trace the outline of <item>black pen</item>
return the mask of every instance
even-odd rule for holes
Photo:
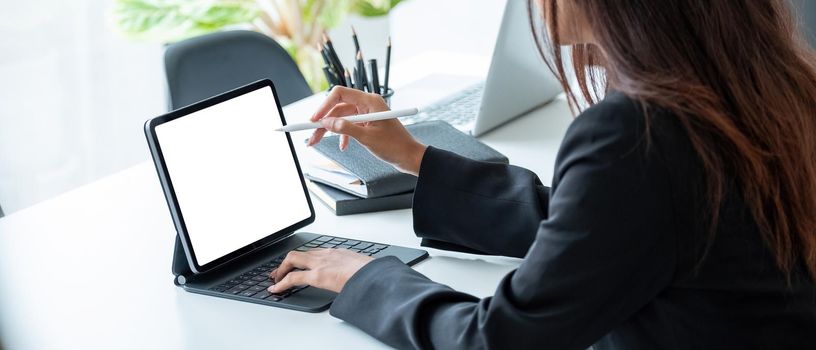
[[[390,67],[391,53],[391,39],[389,35],[387,42],[387,47],[385,67],[385,74],[383,88],[384,89],[383,94],[388,94],[389,84]]]
[[[377,94],[381,94],[380,89],[377,63],[376,59],[369,59],[369,65],[371,73],[371,77],[370,88],[372,92]]]

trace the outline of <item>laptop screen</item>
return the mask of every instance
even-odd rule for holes
[[[310,217],[311,211],[286,134],[274,130],[282,126],[282,120],[271,87],[264,87],[156,126],[155,133],[185,226],[192,250],[198,264],[202,266]]]

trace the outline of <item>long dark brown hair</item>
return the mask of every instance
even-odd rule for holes
[[[588,44],[573,45],[571,52],[572,67],[580,95],[570,85],[559,43],[558,0],[544,0],[547,26],[539,26],[541,9],[529,0],[530,21],[542,54],[560,81],[574,111],[581,109],[581,99],[593,105],[610,86],[646,106],[657,106],[671,111],[685,128],[705,170],[708,201],[709,245],[713,238],[729,175],[733,177],[780,269],[789,277],[798,264],[804,264],[812,279],[816,279],[816,55],[802,37],[787,0],[718,1],[706,0],[623,1],[617,0],[570,0],[575,9],[586,17],[598,47]]]

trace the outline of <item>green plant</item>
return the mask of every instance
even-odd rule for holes
[[[353,10],[352,11],[362,16],[370,17],[374,17],[386,15],[393,8],[403,0],[369,0],[367,1],[354,1],[351,5]]]
[[[117,0],[114,5],[113,16],[114,23],[121,33],[130,39],[151,41],[172,42],[218,30],[228,26],[249,23],[260,15],[260,10],[253,1],[198,1],[176,0]]]
[[[350,13],[366,17],[375,17],[384,15],[404,0],[115,0],[112,15],[113,24],[122,35],[134,40],[169,43],[231,27],[243,27],[259,31],[277,40],[291,54],[314,91],[323,90],[327,85],[321,73],[320,54],[315,48],[323,31],[338,26]]]

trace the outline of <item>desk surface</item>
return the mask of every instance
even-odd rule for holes
[[[259,348],[280,347],[290,344],[308,348],[344,348],[353,349],[384,348],[383,344],[324,312],[311,314],[187,293],[173,285],[170,267],[175,231],[152,163],[146,162],[27,209],[22,210],[0,220],[0,335],[8,348],[52,349],[139,348]],[[550,183],[556,153],[564,132],[572,119],[565,102],[559,99],[480,138],[485,142],[508,156],[512,163],[536,171],[544,183]],[[501,278],[519,264],[519,259],[470,255],[429,249],[431,258],[414,267],[432,279],[477,296],[490,296]],[[339,217],[315,200],[316,222],[304,230],[419,248],[419,240],[412,232],[411,210],[403,210]],[[310,114],[324,97],[319,94],[283,108],[288,120],[295,122]],[[418,98],[394,99],[394,108],[425,102]],[[409,96],[416,86],[403,87],[404,96]],[[456,83],[445,83],[446,87],[455,89]],[[294,139],[305,138],[308,134],[300,133]],[[297,142],[301,154],[303,146]]]

